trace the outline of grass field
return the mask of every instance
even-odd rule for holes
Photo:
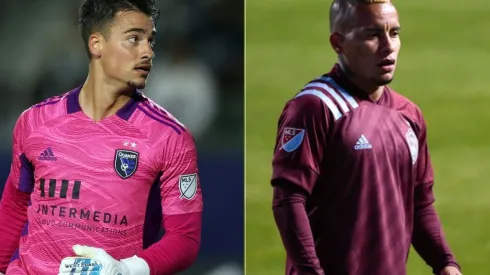
[[[482,0],[474,1],[411,0],[407,1],[396,1],[402,26],[402,47],[395,80],[392,85],[396,90],[410,98],[422,108],[428,124],[430,148],[436,175],[436,207],[440,213],[448,240],[466,274],[490,274],[489,267],[486,262],[490,257],[490,194],[490,144],[488,136],[490,125],[490,81],[487,70],[490,59],[490,35],[485,29],[490,23],[490,2]],[[286,101],[293,96],[304,83],[330,69],[335,59],[328,41],[328,12],[330,1],[320,0],[246,0],[246,218],[246,272],[251,275],[268,275],[283,274],[285,253],[274,224],[271,209],[271,189],[269,183],[272,153],[278,116]],[[413,251],[409,261],[409,275],[431,274],[430,270]]]

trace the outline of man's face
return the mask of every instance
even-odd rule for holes
[[[143,13],[135,11],[125,11],[117,13],[113,21],[107,28],[107,38],[103,40],[103,45],[100,57],[102,66],[106,75],[110,78],[134,88],[143,89],[150,71],[154,53],[152,49],[155,32],[154,22],[151,17]]]
[[[341,43],[341,55],[348,68],[360,79],[369,83],[380,86],[389,84],[393,80],[398,55],[401,44],[399,36],[400,26],[397,12],[392,3],[383,3],[381,4],[361,4],[356,6],[352,17],[354,25],[348,32],[344,34],[344,38]]]

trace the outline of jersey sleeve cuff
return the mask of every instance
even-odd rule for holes
[[[319,174],[313,170],[309,168],[305,167],[285,166],[275,166],[273,170],[273,174],[271,179],[271,183],[274,187],[274,185],[281,180],[285,180],[298,186],[298,187],[303,188],[310,196],[314,187]]]
[[[136,256],[134,256],[130,258],[122,259],[121,261],[130,271],[130,275],[150,275],[150,269],[148,263],[144,260],[143,259]]]

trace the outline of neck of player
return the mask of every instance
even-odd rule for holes
[[[98,121],[115,114],[128,102],[135,91],[134,88],[129,87],[126,85],[109,81],[108,78],[94,72],[93,68],[89,68],[89,74],[83,86],[79,96],[79,103],[83,112],[94,121]]]
[[[369,80],[360,78],[347,67],[340,59],[339,63],[345,76],[346,76],[348,80],[365,93],[373,100],[377,102],[380,98],[384,90],[384,86],[380,86],[373,83]]]

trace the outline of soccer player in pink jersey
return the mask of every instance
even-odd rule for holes
[[[396,8],[388,1],[334,0],[330,12],[331,44],[338,57],[338,62],[330,72],[309,82],[294,98],[288,101],[280,117],[273,163],[272,185],[274,189],[273,202],[274,216],[287,253],[286,275],[406,275],[406,262],[411,244],[436,275],[461,275],[459,267],[445,239],[440,221],[433,205],[434,201],[433,187],[434,177],[427,144],[427,129],[421,110],[413,103],[387,86],[392,81],[400,47],[400,25]]]
[[[90,61],[88,76],[84,84],[60,96],[50,98],[24,111],[15,125],[13,137],[13,162],[0,205],[0,272],[10,275],[23,274],[47,275],[60,274],[96,274],[174,274],[188,268],[196,258],[200,245],[202,202],[194,139],[185,127],[163,109],[142,94],[138,89],[144,88],[152,65],[155,28],[158,12],[154,6],[154,0],[86,0],[80,8],[80,28]],[[158,232],[163,227],[165,231],[164,237],[158,241]]]

